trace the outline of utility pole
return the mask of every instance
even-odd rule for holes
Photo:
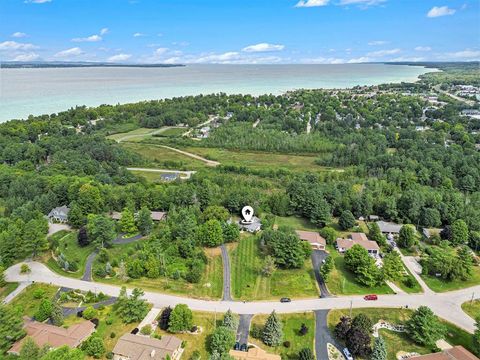
[[[473,291],[471,301],[470,303],[472,304],[474,300],[474,296],[475,294]]]
[[[350,303],[350,318],[352,318],[352,314],[353,300],[351,300]]]

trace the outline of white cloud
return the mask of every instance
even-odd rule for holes
[[[318,7],[327,5],[329,2],[329,0],[301,0],[294,6],[299,8],[306,7]]]
[[[147,35],[139,32],[137,32],[133,34],[133,37],[142,37]]]
[[[5,41],[1,43],[0,44],[0,51],[7,51],[12,50],[21,51],[30,50],[38,48],[38,47],[32,44],[28,43],[21,43],[14,41]]]
[[[27,36],[27,34],[22,32],[16,32],[12,34],[11,37],[18,38],[23,38]]]
[[[401,57],[394,58],[387,60],[390,62],[416,62],[425,61],[425,58],[423,57],[415,57],[403,56]]]
[[[378,5],[385,2],[387,0],[340,0],[340,5],[357,5],[365,7],[366,6],[371,6]]]
[[[397,48],[397,49],[382,50],[371,52],[370,51],[367,55],[371,57],[383,57],[383,56],[396,54],[401,52],[401,50]]]
[[[244,52],[254,53],[259,52],[267,52],[280,51],[284,49],[285,47],[284,45],[276,44],[262,43],[258,43],[260,44],[251,45],[244,48],[241,50]]]
[[[13,60],[14,61],[22,61],[24,62],[36,60],[39,58],[39,55],[35,53],[31,52],[29,53],[21,54],[16,56]]]
[[[73,48],[67,49],[59,52],[54,55],[54,57],[65,58],[77,56],[83,54],[83,52],[79,47],[75,47]]]
[[[432,18],[438,17],[451,15],[455,14],[456,10],[454,9],[452,9],[447,6],[442,6],[440,7],[434,6],[432,9],[431,8],[427,14],[427,17]]]
[[[27,0],[23,1],[26,3],[30,3],[41,4],[50,2],[53,0]]]
[[[353,58],[347,61],[347,63],[351,63],[349,64],[356,63],[363,63],[370,62],[374,59],[372,59],[368,57],[364,56],[365,57]]]
[[[427,46],[418,46],[413,49],[416,51],[427,52],[432,50],[431,47]]]
[[[301,59],[300,62],[306,64],[341,64],[346,62],[346,60],[341,58],[332,58],[319,57],[315,58],[309,58]]]
[[[466,49],[465,50],[446,54],[448,58],[457,59],[479,59],[480,57],[480,50],[476,50]]]
[[[368,45],[372,46],[376,46],[388,44],[388,41],[380,40],[375,40],[377,41],[372,41],[368,42]]]
[[[100,35],[104,35],[108,33],[109,31],[109,29],[107,28],[102,28],[100,31]]]
[[[97,42],[102,40],[102,38],[100,35],[96,35],[96,34],[88,37],[80,38],[75,38],[71,40],[74,42]]]
[[[170,49],[166,48],[157,48],[155,51],[155,55],[160,56],[158,55],[163,55]]]
[[[125,61],[131,58],[132,56],[131,54],[127,54],[121,53],[123,54],[118,54],[110,57],[109,56],[108,61],[115,62],[120,62]]]

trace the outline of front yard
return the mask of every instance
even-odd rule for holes
[[[474,300],[473,302],[469,301],[462,304],[462,308],[464,312],[465,312],[474,319],[478,319],[476,318],[480,317],[480,300]]]
[[[278,299],[282,297],[289,297],[294,299],[319,297],[319,290],[315,278],[310,258],[306,259],[303,269],[289,269],[287,270],[277,269],[271,277],[266,277],[261,275],[261,269],[263,262],[263,255],[260,250],[258,237],[254,236],[244,236],[239,242],[236,247],[230,253],[232,272],[231,278],[232,282],[232,296],[237,299],[244,300],[255,300]]]
[[[460,279],[452,281],[447,281],[443,279],[428,275],[421,275],[427,286],[435,292],[446,292],[471,287],[480,284],[480,266],[474,266],[473,270],[473,274],[471,278],[465,281]]]
[[[284,337],[282,342],[288,341],[291,346],[286,347],[282,344],[276,347],[270,347],[266,345],[259,339],[255,339],[250,334],[249,342],[253,343],[270,353],[278,354],[287,359],[297,358],[299,351],[305,348],[310,348],[314,354],[315,353],[314,349],[315,327],[315,317],[313,312],[304,312],[306,313],[284,314],[277,314],[281,321],[282,321]],[[269,315],[257,315],[252,320],[251,329],[255,326],[263,327],[268,316]],[[308,332],[304,335],[300,335],[300,329],[303,323],[308,328]]]

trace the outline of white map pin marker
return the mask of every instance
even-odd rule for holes
[[[251,222],[252,218],[253,218],[254,212],[253,208],[250,206],[244,206],[242,209],[242,215],[246,223],[247,222]]]

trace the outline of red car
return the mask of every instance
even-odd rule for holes
[[[363,298],[368,301],[374,300],[378,300],[378,296],[374,294],[370,294],[372,295],[367,295]]]

